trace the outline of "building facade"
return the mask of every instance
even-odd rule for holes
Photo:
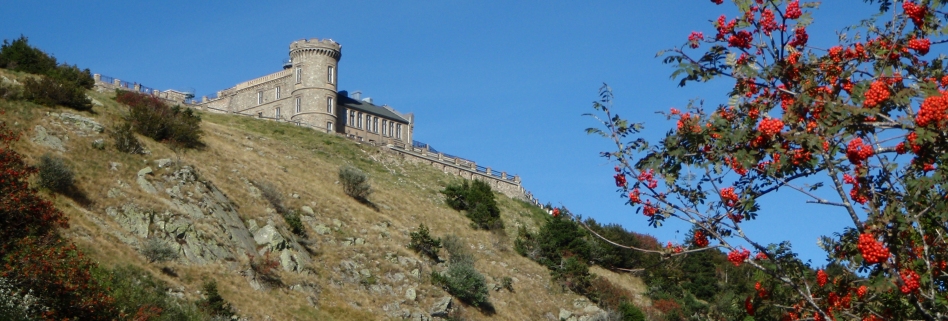
[[[213,99],[202,98],[199,106],[210,111],[240,114],[295,123],[299,125],[341,134],[357,140],[386,145],[393,144],[411,145],[414,120],[413,114],[402,114],[387,106],[377,106],[368,98],[363,99],[357,92],[352,98],[344,91],[338,91],[339,61],[341,57],[341,45],[329,39],[306,39],[292,42],[289,47],[290,60],[284,64],[282,71],[240,83],[230,88],[218,92]]]

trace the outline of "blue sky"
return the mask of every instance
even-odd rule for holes
[[[223,1],[0,1],[0,38],[12,39],[25,34],[32,44],[55,55],[59,60],[106,75],[160,89],[195,89],[199,97],[230,87],[239,82],[281,70],[281,61],[287,58],[289,42],[304,38],[331,38],[343,45],[339,71],[339,89],[360,90],[378,104],[387,104],[403,112],[416,113],[415,138],[444,152],[475,160],[478,164],[521,175],[524,186],[540,199],[606,223],[618,223],[634,231],[655,235],[660,242],[681,240],[688,228],[680,223],[653,230],[617,196],[611,176],[613,165],[597,155],[612,148],[606,140],[583,133],[585,128],[596,125],[592,119],[579,116],[588,111],[604,81],[614,89],[617,113],[634,121],[647,123],[645,137],[653,142],[674,125],[653,112],[683,106],[692,98],[702,98],[711,106],[727,102],[725,95],[732,82],[728,80],[679,88],[669,77],[673,69],[654,56],[659,50],[684,44],[691,30],[714,36],[710,21],[725,12],[731,18],[735,12],[731,6],[717,6],[709,1],[313,1],[245,2]],[[788,192],[766,200],[761,218],[747,226],[751,235],[766,242],[791,241],[804,258],[822,266],[824,254],[816,247],[816,237],[841,230],[849,218],[839,209],[803,203],[803,199]],[[873,13],[874,7],[859,1],[831,1],[815,12],[816,23],[810,31],[812,45],[826,48],[836,39],[835,31]]]

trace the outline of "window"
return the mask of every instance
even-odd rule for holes
[[[383,119],[382,124],[382,128],[381,126],[382,132],[382,136],[386,136],[387,134],[387,130],[386,132],[388,122],[386,121],[388,120]]]
[[[333,98],[331,97],[327,97],[327,112],[331,114],[333,114]]]
[[[295,107],[296,113],[301,113],[301,99],[300,97],[296,97],[295,103]]]
[[[301,83],[302,76],[302,72],[301,68],[296,68],[296,83]]]
[[[349,114],[348,123],[346,123],[350,126],[354,127],[356,123],[355,115],[355,111],[350,111]]]
[[[363,127],[363,115],[360,111],[358,114],[357,123],[358,123],[357,127],[360,129],[364,128]]]
[[[281,97],[281,86],[280,88],[279,86],[275,88],[275,99],[280,99]]]
[[[257,94],[257,103],[258,105],[263,103],[263,92],[261,91],[260,90]]]
[[[388,129],[388,133],[389,137],[393,136],[394,134],[394,127],[395,123],[390,121]]]
[[[374,133],[378,133],[379,118],[375,117],[373,119],[373,131]]]
[[[280,118],[281,118],[280,108],[278,107],[279,108],[275,108],[275,118],[279,119]]]
[[[329,84],[333,84],[335,83],[335,79],[334,66],[329,66],[328,69],[328,80]]]
[[[402,137],[402,126],[401,124],[397,124],[396,127],[396,137],[397,139],[401,139]]]
[[[331,132],[332,130],[333,132],[333,123],[331,122],[327,122],[327,126],[326,127],[327,131]]]

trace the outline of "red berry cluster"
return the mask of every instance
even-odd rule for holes
[[[796,0],[789,2],[786,8],[785,13],[786,11],[785,17],[788,19],[799,19],[802,14],[802,12],[800,8],[799,0]]]
[[[725,163],[732,168],[735,172],[736,173],[742,176],[746,175],[749,171],[741,165],[737,160],[735,157],[725,158]]]
[[[882,243],[877,241],[874,235],[867,233],[860,234],[857,246],[863,257],[866,263],[871,264],[881,263],[881,262],[887,261],[890,255],[889,251]]]
[[[711,2],[716,4],[719,5],[723,3],[723,0],[711,0]]]
[[[760,23],[760,27],[762,31],[765,35],[770,36],[772,32],[780,28],[779,27],[775,19],[774,13],[769,9],[764,9],[761,13]]]
[[[824,287],[828,280],[828,276],[824,270],[822,269],[821,269],[817,271],[817,282],[820,287]]]
[[[693,237],[694,241],[694,244],[698,247],[704,247],[708,245],[709,243],[708,237],[706,236],[702,230],[696,230]]]
[[[733,30],[736,25],[737,21],[736,19],[732,20],[728,22],[725,15],[721,15],[717,20],[716,27],[718,32],[716,36],[716,40],[723,40],[725,35],[730,34]]]
[[[558,208],[554,208],[552,212],[552,216],[554,217],[558,217],[560,214],[560,210]]]
[[[867,293],[868,292],[868,288],[864,285],[863,285],[859,287],[856,292],[857,296],[860,298],[864,297]]]
[[[636,204],[641,203],[640,191],[638,188],[634,188],[633,190],[629,192],[629,197],[631,205],[632,204]]]
[[[915,271],[911,270],[904,270],[899,272],[902,279],[903,283],[900,287],[900,291],[904,294],[909,294],[914,292],[919,289],[920,283],[919,284],[920,279],[919,275]]]
[[[846,156],[853,165],[859,166],[866,160],[874,154],[874,152],[871,146],[863,142],[861,138],[857,137],[850,142],[847,146]]]
[[[755,260],[764,260],[768,259],[767,254],[763,252],[758,252],[755,256]]]
[[[765,299],[768,297],[768,293],[766,289],[762,286],[760,282],[756,282],[755,287],[755,291],[757,291],[758,297]]]
[[[644,215],[649,217],[653,216],[658,213],[658,208],[652,205],[650,201],[651,200],[647,200],[643,207],[643,213]]]
[[[888,88],[885,82],[880,80],[876,80],[871,84],[869,89],[865,92],[865,97],[864,108],[872,108],[878,105],[890,97],[890,93]]]
[[[728,253],[728,260],[735,266],[740,266],[750,255],[750,251],[743,248],[739,250],[735,249]]]
[[[641,171],[638,177],[638,180],[647,183],[647,187],[653,189],[657,187],[657,180],[654,179],[654,170],[650,169],[647,171]]]
[[[863,204],[868,203],[868,198],[866,194],[861,191],[860,184],[859,180],[858,180],[847,173],[846,172],[843,176],[844,183],[853,185],[850,191],[850,195],[853,200],[858,203]]]
[[[618,173],[614,175],[615,182],[617,187],[626,187],[627,183],[625,175],[621,173]]]
[[[905,12],[913,22],[916,27],[922,26],[924,22],[924,18],[927,12],[926,8],[913,2],[909,1],[905,1],[903,4],[903,8]]]
[[[753,34],[745,30],[741,30],[734,34],[729,37],[728,42],[728,46],[743,49],[751,49],[751,43],[753,40]]]
[[[806,46],[808,39],[808,35],[804,27],[798,26],[795,31],[794,37],[788,44],[789,46],[796,47],[801,47]]]
[[[948,92],[942,91],[941,95],[927,97],[922,103],[915,120],[917,125],[924,127],[930,124],[934,125],[936,127],[941,127],[946,119],[948,119]]]
[[[784,128],[784,124],[781,119],[771,118],[766,118],[761,121],[758,125],[757,131],[761,133],[761,137],[762,135],[768,139],[771,138],[780,132]]]
[[[734,207],[738,203],[739,199],[737,195],[734,191],[734,187],[728,187],[720,189],[720,195],[722,200],[726,206],[730,207]]]
[[[908,48],[912,49],[918,52],[919,55],[924,55],[928,53],[930,49],[931,44],[930,40],[926,38],[920,39],[913,39],[909,40],[908,44]]]
[[[693,49],[698,48],[700,44],[699,42],[704,40],[704,36],[702,32],[694,31],[688,36],[689,46]]]
[[[752,299],[749,295],[745,300],[745,308],[748,315],[753,316],[755,313],[755,311]]]

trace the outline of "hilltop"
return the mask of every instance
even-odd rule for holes
[[[440,190],[463,179],[427,166],[401,161],[379,148],[300,127],[247,117],[200,113],[203,148],[180,150],[138,135],[146,154],[127,154],[114,149],[110,135],[128,112],[128,107],[114,101],[115,92],[86,91],[94,106],[88,111],[45,107],[29,102],[0,100],[1,120],[23,136],[12,146],[34,165],[45,155],[60,156],[75,173],[77,193],[66,196],[43,191],[70,220],[70,228],[63,233],[101,266],[111,269],[130,265],[167,284],[172,296],[191,301],[202,299],[202,284],[215,279],[223,298],[234,305],[238,316],[252,320],[318,319],[322,320],[429,319],[433,304],[450,294],[430,282],[431,271],[443,271],[446,265],[428,259],[408,249],[409,235],[422,221],[436,237],[454,235],[468,245],[475,258],[475,267],[488,281],[493,311],[472,308],[453,300],[453,318],[511,320],[558,318],[562,313],[593,317],[599,310],[585,298],[559,287],[545,267],[513,251],[513,242],[520,228],[536,232],[548,213],[528,203],[496,194],[504,229],[492,231],[474,229],[462,213],[448,207]],[[368,205],[345,195],[339,183],[338,170],[348,164],[367,173],[373,191]],[[304,232],[296,235],[260,189],[273,189],[287,207],[300,214]],[[644,287],[639,279],[595,267],[594,271],[641,295],[638,304],[649,304],[641,294]],[[153,263],[142,253],[152,242],[172,248],[178,259]],[[5,84],[15,86],[33,75],[0,69]],[[259,266],[276,262],[272,275],[261,275]],[[506,277],[513,281],[509,290],[499,286]]]

